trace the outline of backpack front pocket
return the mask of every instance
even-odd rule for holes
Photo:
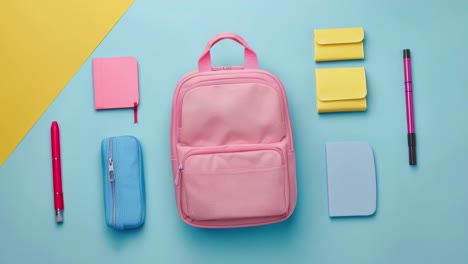
[[[247,218],[275,216],[286,214],[289,205],[285,162],[283,152],[280,148],[266,145],[251,145],[253,146],[226,148],[227,147],[198,149],[185,154],[181,168],[181,200],[183,213],[194,220],[213,220]]]

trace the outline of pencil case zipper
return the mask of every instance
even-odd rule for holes
[[[115,173],[113,163],[113,155],[112,157],[113,147],[112,138],[109,139],[108,160],[108,179],[111,185],[112,201],[112,224],[115,228],[116,226],[116,206],[115,187]]]

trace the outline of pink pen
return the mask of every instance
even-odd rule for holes
[[[56,223],[63,223],[63,216],[64,206],[62,188],[61,162],[60,145],[60,136],[58,123],[55,121],[53,121],[51,127],[51,149],[52,157],[53,179],[54,205],[56,216]]]
[[[414,122],[413,94],[412,85],[411,60],[410,49],[403,49],[404,73],[406,104],[406,110],[407,124],[408,136],[409,158],[409,165],[416,165],[416,138]]]

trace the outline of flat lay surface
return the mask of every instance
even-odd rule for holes
[[[412,1],[337,1],[246,1],[162,1],[136,0],[72,78],[0,168],[0,263],[353,263],[466,263],[468,259],[468,152],[466,116],[468,112],[466,61],[468,57],[467,1],[459,0],[442,2]],[[175,201],[170,155],[170,120],[173,92],[178,81],[185,73],[196,69],[199,57],[211,36],[225,31],[235,32],[243,37],[257,54],[260,68],[272,72],[281,80],[287,92],[296,153],[298,199],[295,213],[287,221],[261,227],[213,230],[199,229],[187,225],[179,218]],[[146,222],[141,229],[119,233],[105,224],[101,159],[101,140],[109,136],[133,135],[140,141],[143,153],[146,191]],[[374,153],[377,193],[376,213],[369,217],[328,217],[328,205],[325,142],[358,141],[369,143]],[[92,58],[134,56],[138,62],[139,89],[138,124],[133,124],[133,109],[94,110]],[[361,112],[317,114],[315,68],[365,67],[368,110]],[[313,29],[363,26],[365,35],[363,60],[314,63]],[[60,125],[62,178],[64,201],[64,224],[57,225],[54,218],[50,135],[50,125],[55,119]],[[409,166],[402,53],[405,48],[411,49],[415,127],[417,136],[417,166]],[[215,66],[243,65],[243,49],[232,41],[224,40],[210,51]],[[1,123],[9,120],[1,115]]]
[[[31,0],[19,1],[5,0],[0,3],[0,34],[3,40],[0,44],[1,56],[0,68],[2,75],[0,82],[2,103],[0,107],[2,137],[0,137],[0,167],[17,145],[62,90],[69,80],[110,30],[129,6],[133,0],[104,0],[97,3],[88,0],[80,1],[61,1],[51,0],[37,1]],[[108,7],[113,4],[112,10]]]

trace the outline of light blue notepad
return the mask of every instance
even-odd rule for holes
[[[329,217],[350,216],[368,216],[374,214],[376,210],[376,179],[373,152],[370,145],[364,142],[332,142],[326,144],[326,157],[327,167],[328,189]]]

